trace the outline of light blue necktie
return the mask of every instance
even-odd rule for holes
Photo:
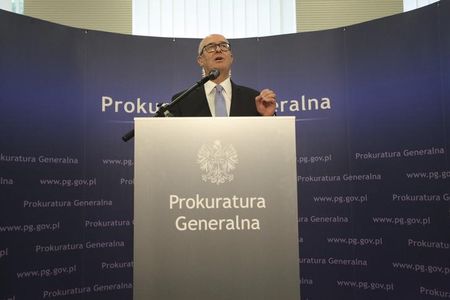
[[[215,116],[217,117],[221,117],[228,116],[226,106],[224,97],[222,93],[223,89],[224,88],[220,85],[216,85],[215,90],[216,88],[215,97]]]

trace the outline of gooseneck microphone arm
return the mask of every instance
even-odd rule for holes
[[[172,117],[172,114],[169,109],[181,101],[189,94],[195,89],[199,87],[204,85],[207,81],[216,79],[220,74],[220,70],[214,69],[209,72],[209,74],[196,83],[177,97],[173,101],[169,103],[165,103],[161,105],[153,117]],[[122,141],[126,142],[133,138],[135,133],[133,128],[129,132],[122,136]]]

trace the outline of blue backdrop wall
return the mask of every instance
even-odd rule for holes
[[[276,90],[278,97],[278,115],[296,115],[297,137],[301,288],[302,299],[427,299],[450,298],[450,154],[450,1],[442,1],[422,9],[349,27],[317,32],[232,40],[234,57],[233,78],[237,83],[261,89],[268,87]],[[129,36],[71,28],[1,11],[0,13],[0,299],[132,299],[133,143],[122,143],[120,137],[131,128],[134,116],[152,116],[158,103],[169,101],[173,94],[190,86],[201,77],[195,61],[198,40]]]

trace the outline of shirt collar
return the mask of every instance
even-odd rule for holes
[[[225,94],[229,95],[231,98],[231,81],[230,77],[227,77],[225,80],[220,83],[219,84],[223,87]],[[207,81],[205,84],[205,93],[208,95],[214,92],[213,91],[216,85],[217,84],[212,81]]]

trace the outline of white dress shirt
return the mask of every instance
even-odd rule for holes
[[[213,81],[209,81],[204,84],[204,88],[205,92],[208,102],[211,113],[214,118],[215,115],[215,96],[216,88],[215,90],[216,83],[212,82]],[[220,84],[223,88],[222,94],[223,94],[225,101],[227,112],[228,117],[230,114],[231,101],[232,89],[230,77],[229,77],[222,82]]]

